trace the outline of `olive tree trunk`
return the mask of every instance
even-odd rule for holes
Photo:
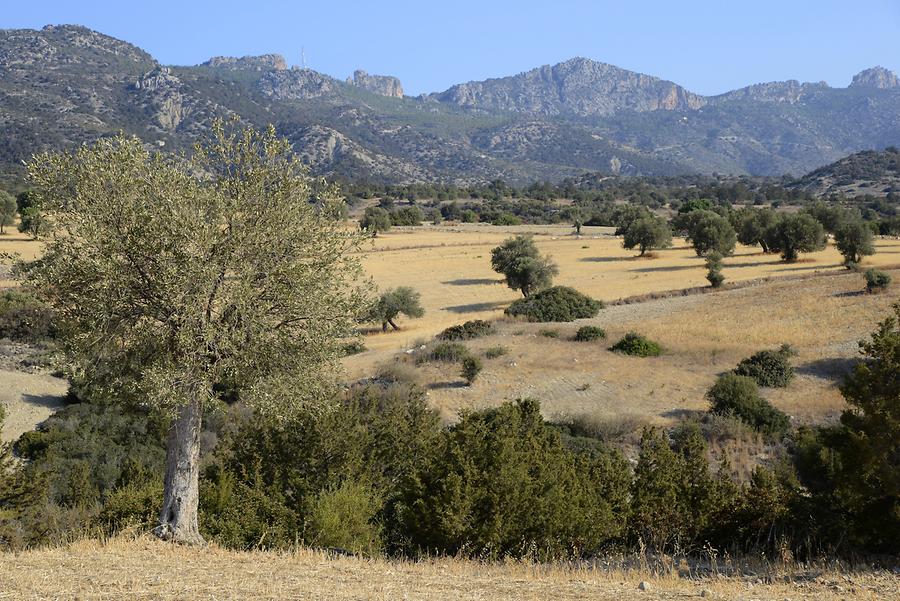
[[[162,539],[185,544],[198,545],[206,544],[198,529],[199,477],[199,439],[201,424],[201,402],[196,398],[179,409],[177,415],[169,430],[166,461],[166,471],[164,483],[164,497],[158,525],[154,533]]]

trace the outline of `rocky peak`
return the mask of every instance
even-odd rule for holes
[[[543,66],[515,76],[456,85],[442,93],[431,95],[430,99],[471,108],[511,111],[545,115],[572,114],[584,116],[591,115],[610,115],[621,110],[645,111],[664,110],[683,110],[701,108],[707,100],[669,81],[619,68],[612,65],[578,57],[552,66]]]
[[[270,71],[264,74],[256,84],[260,91],[266,96],[276,100],[302,100],[332,95],[335,91],[335,80],[311,69],[295,67],[289,70]]]
[[[258,56],[231,57],[221,56],[213,57],[201,65],[206,67],[232,71],[244,70],[251,71],[282,71],[287,69],[287,65],[283,56],[279,54],[267,54]]]
[[[402,98],[404,94],[403,88],[399,79],[393,76],[375,75],[370,75],[364,70],[359,69],[354,72],[352,76],[347,78],[347,83],[367,90],[373,93],[385,96]]]
[[[850,87],[885,89],[900,88],[900,80],[894,72],[879,66],[864,70],[853,77]]]

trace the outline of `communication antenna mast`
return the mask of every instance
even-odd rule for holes
[[[303,69],[306,69],[306,64],[305,51],[305,47],[301,47],[301,64]]]

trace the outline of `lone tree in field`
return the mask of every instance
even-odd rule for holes
[[[13,224],[17,210],[17,204],[15,198],[14,198],[6,192],[0,191],[0,234],[5,233],[5,227]]]
[[[667,248],[672,245],[672,232],[664,219],[653,216],[649,216],[637,220],[628,225],[624,231],[623,244],[624,248],[631,249],[638,247],[640,251],[640,256],[644,256],[647,250]]]
[[[558,267],[547,257],[541,257],[537,248],[531,236],[521,235],[508,239],[491,251],[491,262],[493,270],[504,275],[508,286],[512,289],[521,291],[524,297],[528,297],[532,293],[549,287],[552,283],[553,277],[558,274]]]
[[[378,233],[390,230],[392,223],[391,217],[389,212],[383,208],[379,207],[369,207],[365,210],[360,222],[360,228],[372,234],[373,239]]]
[[[847,265],[860,263],[863,257],[875,254],[875,249],[872,231],[867,224],[858,219],[840,224],[835,232],[835,242],[838,250],[844,258]]]
[[[383,331],[387,331],[389,325],[396,330],[400,330],[394,320],[401,314],[414,318],[420,318],[425,314],[420,302],[420,293],[409,287],[399,287],[387,291],[372,305],[368,317],[368,321],[381,322]]]
[[[101,140],[72,154],[41,154],[28,167],[40,208],[52,216],[53,225],[43,258],[22,267],[26,283],[54,308],[62,322],[63,343],[75,375],[90,386],[90,394],[110,402],[135,402],[160,411],[169,422],[163,504],[156,533],[162,538],[190,544],[204,543],[198,528],[199,439],[203,407],[214,399],[214,385],[226,382],[239,390],[243,401],[278,420],[300,404],[319,401],[331,394],[343,337],[349,335],[365,299],[357,282],[361,272],[353,253],[361,241],[335,218],[336,190],[317,184],[272,127],[263,133],[216,122],[208,143],[183,162],[147,151],[139,139],[125,136]]]
[[[712,211],[704,210],[695,210],[688,214],[690,218],[687,224],[687,236],[692,244],[697,255],[703,256],[711,252],[716,252],[723,256],[731,256],[736,244],[736,233],[729,220]]]
[[[826,236],[823,226],[814,218],[807,214],[790,214],[783,217],[775,224],[767,234],[768,243],[771,251],[780,252],[785,262],[795,262],[801,252],[813,252],[823,250],[826,246]]]

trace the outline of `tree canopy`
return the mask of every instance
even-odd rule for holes
[[[507,285],[514,290],[520,290],[525,298],[534,292],[550,287],[553,277],[558,274],[558,268],[549,258],[540,256],[539,252],[531,236],[520,235],[508,239],[491,251],[491,262],[493,270],[505,276]]]
[[[387,331],[388,325],[398,330],[398,326],[394,321],[401,314],[414,318],[422,317],[424,313],[420,300],[421,294],[410,287],[400,287],[384,292],[372,306],[368,316],[369,321],[381,322],[383,331]]]

